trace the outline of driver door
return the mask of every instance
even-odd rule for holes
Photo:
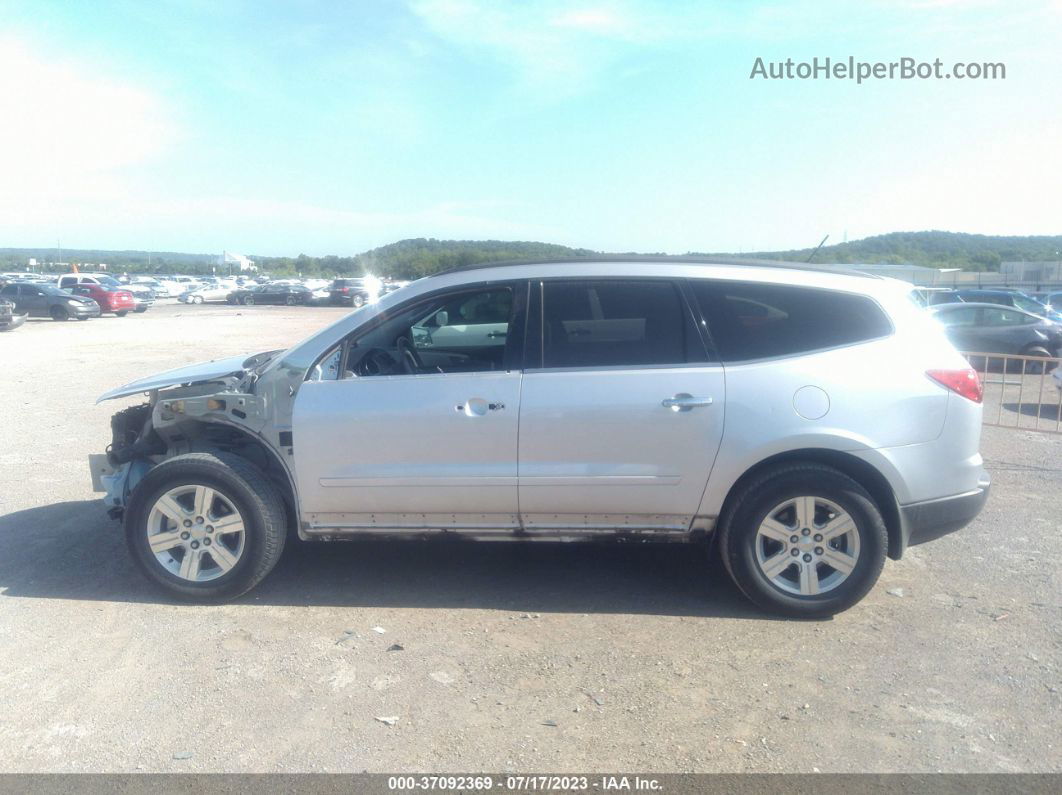
[[[449,528],[513,529],[519,526],[517,503],[517,438],[527,283],[508,283],[458,288],[414,299],[373,320],[323,356],[315,375],[303,384],[296,395],[293,416],[294,461],[303,521],[312,529],[355,528],[410,531]],[[457,321],[476,320],[473,309],[488,305],[501,325],[490,338],[473,328],[470,338],[450,330],[452,345],[442,345],[436,333]],[[425,346],[423,336],[430,327],[434,341]],[[492,344],[465,344],[481,337]]]

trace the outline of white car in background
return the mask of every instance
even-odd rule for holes
[[[179,283],[167,278],[153,277],[133,277],[130,282],[148,284],[155,292],[158,297],[170,298],[179,296],[187,289]]]
[[[203,285],[193,288],[181,294],[178,299],[185,304],[201,304],[207,302],[225,302],[229,294],[236,289],[235,283],[219,283]]]

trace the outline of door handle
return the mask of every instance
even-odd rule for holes
[[[686,412],[698,407],[710,406],[713,402],[713,397],[696,397],[686,393],[677,393],[673,397],[662,400],[661,405],[666,408],[670,408],[673,412]]]
[[[455,411],[470,417],[484,416],[489,411],[500,411],[505,409],[505,404],[500,402],[489,402],[481,398],[472,398],[463,404],[456,404]]]

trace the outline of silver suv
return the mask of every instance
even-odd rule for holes
[[[356,311],[287,350],[181,368],[109,391],[101,400],[147,392],[149,402],[116,413],[109,453],[92,457],[93,480],[123,524],[131,553],[146,575],[176,597],[199,601],[227,600],[248,591],[276,565],[290,530],[303,540],[451,533],[485,539],[593,539],[705,541],[717,550],[737,586],[760,607],[793,616],[824,616],[846,609],[870,591],[888,557],[969,523],[983,507],[990,486],[978,450],[982,407],[979,377],[911,297],[909,285],[861,274],[774,265],[658,259],[493,265],[426,277]]]

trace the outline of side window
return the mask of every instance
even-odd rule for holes
[[[74,286],[79,282],[76,276],[68,276],[66,277],[61,277],[59,285],[61,289],[63,289]]]
[[[18,286],[11,284],[13,285],[6,285],[0,290],[0,294],[7,296],[14,296],[18,294]]]
[[[705,360],[704,352],[676,285],[669,281],[546,281],[543,286],[542,328],[543,340],[543,367],[583,367],[669,365]]]
[[[1034,322],[1032,319],[1022,313],[1005,309],[986,309],[984,311],[984,321],[987,325],[994,326],[1007,326],[1022,325],[1028,322]]]
[[[714,341],[724,362],[750,360],[798,354],[856,343],[886,336],[892,332],[891,323],[877,304],[867,297],[829,290],[772,284],[695,280],[692,285]]]
[[[938,317],[943,324],[948,327],[955,327],[972,326],[977,325],[978,321],[979,309],[971,307],[953,310],[939,313]]]
[[[514,292],[509,286],[452,293],[421,301],[402,309],[379,325],[350,342],[343,375],[364,376],[498,371],[505,369],[506,346],[513,330]]]
[[[949,303],[960,303],[961,299],[957,294],[948,292],[933,292],[930,295],[928,304],[933,305]]]

